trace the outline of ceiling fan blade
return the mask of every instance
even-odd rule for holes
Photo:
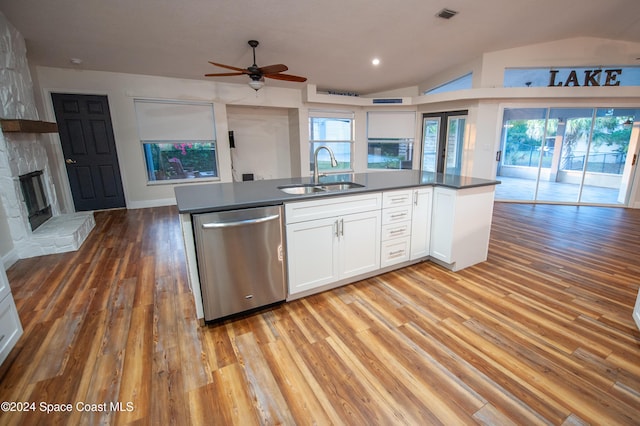
[[[289,70],[287,66],[283,64],[274,64],[276,65],[272,65],[261,67],[259,67],[259,71],[263,74],[274,74]]]
[[[205,76],[210,77],[214,77],[233,76],[243,75],[246,73],[242,72],[234,72],[230,73],[213,73],[205,74]]]
[[[283,74],[265,74],[264,77],[279,80],[289,81],[296,82],[304,82],[308,79],[307,78],[293,75]]]
[[[211,64],[220,67],[236,71],[240,72],[245,74],[248,73],[246,69],[236,67],[210,61],[207,61]]]

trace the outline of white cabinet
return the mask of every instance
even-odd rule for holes
[[[385,191],[383,194],[381,250],[380,251],[381,267],[386,267],[409,260],[411,239],[412,199],[412,190]]]
[[[381,193],[373,193],[353,196],[344,196],[285,204],[285,209],[289,295],[295,295],[379,269],[380,265],[380,248]]]
[[[494,198],[494,186],[489,186],[461,189],[451,189],[443,187],[436,187],[433,192],[433,198],[430,253],[432,260],[436,261],[455,271],[459,270],[486,260],[488,249]]]
[[[23,332],[17,311],[10,289],[8,280],[5,272],[4,267],[0,267],[0,364],[5,360]]]
[[[433,187],[417,187],[413,189],[383,192],[382,229],[381,266],[383,267],[411,260],[429,257]]]
[[[413,190],[413,202],[411,234],[410,261],[425,257],[430,255],[431,224],[432,218],[432,205],[433,187],[421,187]]]

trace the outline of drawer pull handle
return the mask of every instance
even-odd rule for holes
[[[401,233],[404,233],[405,231],[405,229],[403,228],[399,229],[392,230],[388,233],[392,235],[393,235]]]
[[[404,255],[405,251],[403,250],[397,250],[395,251],[389,252],[389,257],[398,257]]]
[[[407,215],[407,213],[405,212],[397,214],[392,214],[391,217],[393,219],[403,217]]]

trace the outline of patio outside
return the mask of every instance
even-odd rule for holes
[[[638,109],[590,108],[517,108],[504,110],[501,155],[496,178],[503,183],[496,188],[496,199],[504,201],[542,202],[576,204],[615,205],[625,206],[627,185],[632,177],[633,156],[627,156],[632,141],[637,144],[638,130],[636,117],[640,116]]]

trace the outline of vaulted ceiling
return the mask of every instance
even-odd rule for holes
[[[26,40],[29,61],[32,66],[38,65],[197,79],[206,79],[203,74],[226,71],[208,64],[209,60],[243,68],[253,63],[248,40],[255,39],[261,43],[256,52],[258,66],[282,63],[290,68],[286,73],[305,76],[320,89],[333,89],[364,94],[417,85],[447,68],[470,61],[486,52],[561,39],[586,36],[640,42],[640,0],[630,0],[275,0],[0,0],[0,9]],[[460,12],[449,21],[435,16],[443,7]],[[242,83],[249,80],[248,76],[216,78],[216,81]],[[301,87],[302,84],[269,80],[267,84],[283,87]],[[375,56],[382,62],[376,67],[370,63]],[[72,64],[71,58],[81,59],[81,64]]]

